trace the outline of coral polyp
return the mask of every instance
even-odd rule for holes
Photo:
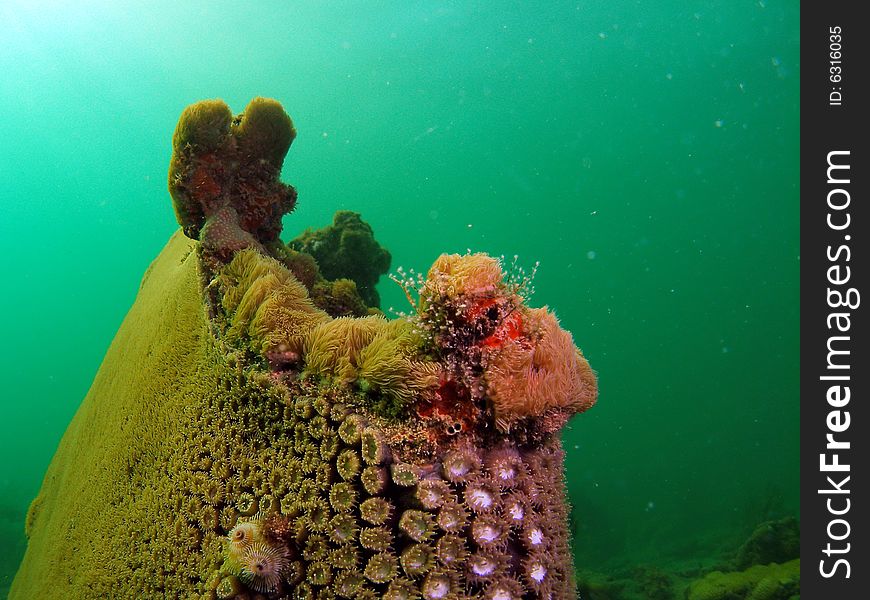
[[[439,570],[431,573],[424,579],[421,590],[422,596],[425,600],[449,600],[454,592],[456,585],[448,572]]]
[[[466,448],[458,448],[447,453],[443,460],[442,467],[444,477],[450,481],[455,483],[464,482],[479,469],[481,462],[478,453],[472,449]]]
[[[463,505],[455,503],[447,503],[441,507],[437,514],[436,521],[439,527],[446,533],[458,533],[464,530],[468,521],[468,512]]]
[[[403,571],[409,576],[414,577],[422,575],[429,571],[434,564],[434,559],[432,550],[429,544],[411,544],[405,548],[401,555],[401,563]]]
[[[465,503],[474,513],[489,513],[495,511],[500,504],[498,491],[483,481],[479,483],[468,483],[464,493]]]
[[[320,598],[433,600],[571,598],[574,592],[560,433],[567,419],[593,405],[598,387],[593,371],[551,311],[529,307],[530,279],[486,254],[442,254],[423,277],[401,278],[413,312],[391,321],[375,309],[377,277],[388,268],[389,256],[357,213],[338,212],[331,228],[303,233],[290,248],[281,241],[282,217],[296,205],[296,191],[278,178],[296,129],[277,101],[257,98],[235,118],[222,100],[200,102],[182,112],[173,140],[169,187],[180,229],[148,271],[137,298],[88,395],[65,436],[28,516],[29,549],[12,589],[12,598],[93,598],[195,598],[229,600]],[[95,563],[120,576],[109,578],[89,567]]]
[[[366,499],[360,506],[360,515],[363,520],[369,523],[377,525],[383,524],[390,516],[393,510],[392,505],[385,499],[377,497]]]
[[[501,518],[486,516],[482,516],[474,519],[471,528],[471,539],[480,547],[485,548],[502,545],[506,540],[508,533],[508,529]]]
[[[439,508],[445,503],[453,500],[450,486],[444,480],[431,478],[422,481],[416,486],[415,496],[424,508],[432,510]]]
[[[501,555],[486,551],[478,551],[469,558],[466,564],[467,575],[469,580],[473,583],[495,581],[497,577],[504,569],[504,559]]]

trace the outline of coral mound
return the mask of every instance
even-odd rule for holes
[[[379,307],[379,296],[375,287],[380,276],[388,271],[391,259],[391,254],[375,240],[371,226],[363,221],[360,214],[350,211],[337,211],[334,216],[332,225],[318,230],[309,229],[288,244],[293,249],[307,253],[315,258],[324,277],[328,279],[349,279],[354,281],[363,299],[368,306]]]
[[[204,600],[375,599],[563,599],[575,595],[559,430],[568,418],[595,402],[596,379],[585,359],[549,311],[528,307],[527,280],[506,274],[500,261],[481,254],[440,256],[426,278],[403,283],[415,310],[405,318],[389,320],[378,314],[333,317],[328,311],[369,293],[389,259],[356,213],[338,213],[333,231],[343,231],[334,246],[328,233],[313,258],[280,244],[281,215],[294,206],[295,192],[276,178],[295,131],[283,110],[274,100],[255,99],[237,119],[220,100],[195,104],[182,114],[175,135],[169,187],[184,235],[178,231],[146,273],[137,298],[111,346],[89,392],[63,438],[28,516],[29,545],[11,591],[11,598],[192,598]],[[329,260],[350,264],[337,280],[324,284],[318,272]]]

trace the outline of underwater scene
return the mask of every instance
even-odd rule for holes
[[[0,108],[6,116],[0,148],[0,252],[5,264],[0,310],[7,318],[0,370],[0,598],[183,598],[257,600],[287,598],[684,600],[799,599],[799,4],[786,1],[300,2],[0,0]]]

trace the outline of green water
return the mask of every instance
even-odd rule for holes
[[[578,566],[605,572],[634,564],[704,563],[735,547],[756,523],[798,511],[798,3],[785,1],[423,2],[322,3],[193,1],[97,2],[2,0],[0,4],[0,200],[1,312],[5,321],[0,356],[0,594],[24,551],[22,518],[61,436],[136,292],[142,273],[176,227],[165,183],[173,125],[184,106],[201,98],[222,97],[238,112],[256,94],[280,99],[300,130],[282,174],[299,189],[299,208],[284,220],[286,240],[308,226],[325,226],[336,209],[359,210],[394,256],[393,266],[426,268],[440,252],[474,250],[519,257],[526,266],[541,261],[533,304],[553,306],[600,376],[599,405],[574,420],[564,436]],[[382,280],[383,307],[406,308],[399,288]]]

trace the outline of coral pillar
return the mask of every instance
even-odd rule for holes
[[[491,599],[570,598],[574,592],[559,434],[568,417],[594,404],[598,385],[588,363],[550,311],[528,307],[527,278],[504,274],[502,263],[484,255],[442,255],[426,276],[401,280],[414,307],[410,317],[390,321],[372,308],[367,316],[334,318],[320,306],[337,306],[334,295],[349,293],[338,282],[314,299],[293,269],[315,264],[312,256],[286,248],[278,238],[281,216],[292,208],[296,194],[277,177],[295,130],[277,102],[258,98],[235,119],[221,101],[209,101],[187,108],[176,131],[169,187],[183,234],[178,231],[146,273],[138,297],[110,348],[91,389],[66,432],[27,518],[28,549],[11,591],[11,598],[200,598],[211,600],[282,598]]]

